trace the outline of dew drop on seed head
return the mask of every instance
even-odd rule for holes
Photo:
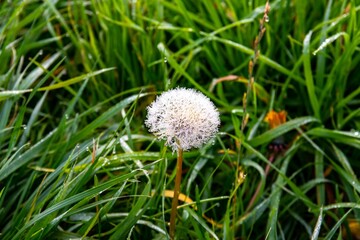
[[[266,14],[264,17],[265,22],[269,22],[269,18]]]

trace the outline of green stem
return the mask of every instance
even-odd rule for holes
[[[172,206],[170,220],[170,232],[169,230],[170,237],[172,240],[175,239],[175,222],[177,213],[178,199],[180,192],[180,188],[182,173],[183,152],[183,151],[181,147],[178,147],[177,156],[177,161],[176,174],[175,181],[174,194],[172,202]]]

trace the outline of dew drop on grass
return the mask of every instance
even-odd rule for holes
[[[269,22],[269,18],[266,14],[264,17],[265,22]]]
[[[112,151],[112,154],[115,155],[116,154],[116,150],[115,145]]]
[[[39,52],[40,57],[42,54],[43,56],[43,52],[42,48]]]
[[[65,119],[68,120],[69,118],[68,114],[65,114]]]
[[[359,137],[360,136],[360,132],[353,129],[351,129],[351,133],[356,137]]]
[[[90,152],[90,151],[89,147],[86,147],[86,151]]]
[[[164,63],[167,63],[168,61],[166,57],[164,57]]]
[[[182,218],[183,220],[187,220],[189,217],[189,212],[185,210],[184,210],[182,216]]]
[[[27,128],[27,126],[25,125],[23,125],[23,129],[26,130]]]

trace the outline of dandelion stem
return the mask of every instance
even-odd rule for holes
[[[170,232],[169,230],[170,238],[173,240],[175,237],[175,221],[177,213],[178,199],[180,192],[180,188],[182,173],[183,152],[183,149],[180,147],[178,147],[177,156],[177,161],[176,174],[175,181],[174,194],[172,202],[172,206],[170,220]]]

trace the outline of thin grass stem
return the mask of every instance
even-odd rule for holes
[[[246,212],[250,211],[256,200],[260,192],[262,183],[260,179],[260,182],[259,182],[255,192],[248,205]],[[269,164],[267,164],[265,171],[265,176],[266,178],[270,170],[270,164],[273,163],[273,162],[275,158],[275,154],[272,154],[269,158]]]

